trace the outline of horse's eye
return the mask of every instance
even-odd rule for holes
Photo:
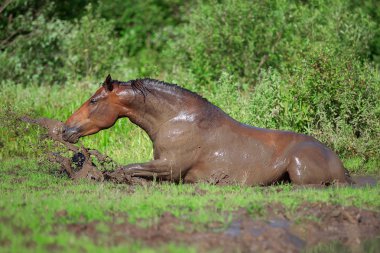
[[[90,100],[90,104],[92,104],[96,103],[96,99],[93,98]]]

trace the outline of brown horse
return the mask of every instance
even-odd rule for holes
[[[233,119],[221,110],[200,96],[180,87],[151,79],[141,79],[124,82],[114,80],[108,75],[102,87],[67,120],[63,132],[63,139],[74,143],[81,137],[96,133],[101,130],[111,127],[120,117],[127,117],[134,123],[147,132],[154,146],[154,160],[146,163],[128,165],[119,169],[118,173],[123,173],[127,176],[148,177],[156,177],[162,180],[193,182],[204,181],[219,184],[267,185],[287,179],[296,184],[329,184],[334,182],[345,183],[350,181],[349,176],[336,154],[311,136],[284,131],[263,129],[244,125]]]

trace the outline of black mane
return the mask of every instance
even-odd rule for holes
[[[209,101],[198,94],[196,93],[181,87],[176,84],[167,83],[163,81],[158,80],[149,78],[142,78],[144,79],[140,79],[130,80],[126,82],[115,80],[113,80],[113,83],[121,85],[131,85],[132,89],[135,91],[140,93],[144,96],[144,100],[147,95],[156,87],[164,87],[177,93],[187,94],[194,97],[198,98],[204,101],[209,103]]]

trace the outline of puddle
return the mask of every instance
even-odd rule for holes
[[[268,221],[268,225],[273,228],[282,228],[286,229],[289,228],[290,222],[288,220],[282,219],[272,219]]]
[[[234,237],[240,236],[241,232],[241,222],[239,221],[236,221],[232,222],[230,226],[229,226],[225,232],[225,234],[229,236]]]
[[[286,235],[288,241],[292,244],[297,248],[299,249],[303,249],[306,245],[306,242],[295,235],[289,232]]]
[[[293,248],[292,252],[296,252],[300,251],[306,247],[306,242],[294,234],[289,230],[291,226],[291,222],[285,219],[277,218],[266,221],[255,221],[257,222],[249,221],[244,222],[240,221],[233,221],[224,233],[228,237],[233,238],[236,240],[269,240],[269,238],[278,238],[274,241],[280,240],[276,243],[284,243],[288,245],[288,247]]]
[[[255,228],[251,228],[250,233],[251,231],[251,235],[255,236],[253,237],[258,237],[262,235],[266,230],[266,228],[264,227],[253,227]]]
[[[352,186],[355,187],[361,187],[372,186],[376,186],[378,183],[378,179],[375,178],[370,176],[352,176],[353,181],[354,179],[355,185]]]
[[[227,229],[222,232],[217,232],[213,229],[204,231],[178,231],[178,224],[188,224],[170,214],[163,215],[157,224],[151,227],[143,228],[127,222],[118,224],[111,222],[106,224],[111,232],[107,235],[102,233],[102,236],[109,236],[108,240],[113,243],[123,243],[129,239],[139,240],[148,245],[155,246],[172,242],[177,242],[196,246],[199,252],[219,251],[224,252],[269,252],[278,253],[287,252],[291,253],[306,252],[331,252],[331,248],[335,252],[378,252],[380,245],[379,239],[380,229],[380,212],[354,207],[345,207],[323,203],[305,203],[300,205],[291,216],[284,217],[285,208],[276,205],[268,206],[268,210],[275,210],[278,215],[267,217],[267,219],[254,219],[246,212],[240,210],[234,214],[240,218],[231,222]],[[97,222],[92,222],[85,224],[72,224],[68,226],[68,230],[79,235],[85,235],[97,242],[100,233],[96,230]],[[307,220],[300,223],[298,217],[319,216],[319,222]],[[340,243],[337,246],[334,242]],[[360,216],[360,219],[354,218]]]

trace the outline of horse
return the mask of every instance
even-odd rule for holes
[[[264,129],[243,124],[237,121],[201,96],[179,86],[148,78],[132,80],[125,82],[114,80],[108,75],[100,88],[76,111],[65,122],[62,132],[62,138],[66,141],[74,143],[81,137],[97,133],[101,130],[112,127],[119,118],[127,117],[130,121],[143,129],[148,135],[153,144],[153,160],[145,163],[132,164],[118,168],[117,172],[130,177],[156,178],[160,180],[186,183],[205,182],[221,185],[225,184],[256,185],[270,185],[284,180],[298,185],[309,184],[315,184],[350,183],[350,176],[337,155],[329,148],[311,136],[288,131]]]

